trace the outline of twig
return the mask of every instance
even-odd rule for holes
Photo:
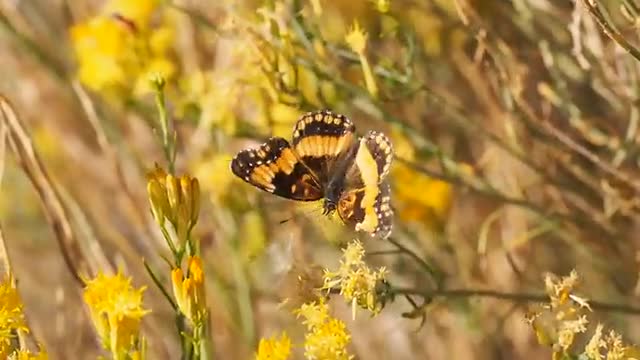
[[[597,22],[601,27],[604,33],[624,49],[632,56],[637,60],[640,61],[640,50],[628,42],[622,34],[621,34],[603,18],[601,13],[596,4],[595,1],[589,0],[581,0],[591,15],[595,18]]]
[[[429,264],[423,259],[413,251],[400,243],[396,240],[390,237],[386,240],[388,241],[398,248],[398,250],[407,255],[413,259],[424,269],[431,275],[435,282],[438,288],[440,287],[443,279],[443,275],[437,271]]]
[[[549,298],[547,294],[521,293],[514,293],[502,292],[494,290],[472,289],[454,289],[428,290],[413,288],[402,288],[390,287],[389,293],[395,295],[415,295],[430,298],[440,297],[445,298],[462,298],[479,297],[492,298],[517,302],[525,302],[530,303],[547,302]],[[598,310],[608,312],[614,312],[640,316],[640,307],[623,304],[614,304],[602,301],[592,300],[588,302],[592,310]]]
[[[84,285],[82,277],[92,275],[92,270],[84,255],[72,229],[69,218],[58,193],[40,159],[26,130],[9,102],[0,95],[0,121],[9,128],[9,144],[21,166],[39,195],[47,218],[55,234],[66,265],[78,284]]]

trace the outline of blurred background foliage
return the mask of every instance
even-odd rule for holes
[[[0,93],[10,99],[26,126],[49,180],[60,196],[80,259],[72,257],[78,268],[124,270],[138,287],[146,284],[145,303],[153,311],[142,320],[150,358],[178,358],[179,348],[171,310],[145,271],[141,259],[161,270],[168,251],[149,211],[145,175],[157,162],[166,168],[150,77],[164,76],[167,111],[177,134],[176,169],[199,179],[202,195],[200,219],[196,228],[206,275],[212,347],[217,358],[251,358],[261,337],[301,329],[282,301],[299,305],[320,269],[337,265],[341,246],[355,237],[335,219],[324,219],[317,204],[302,205],[270,196],[234,178],[228,168],[233,154],[273,135],[290,138],[294,122],[306,111],[328,108],[352,118],[359,132],[381,130],[393,139],[396,156],[391,175],[395,221],[392,243],[366,239],[368,263],[387,266],[392,283],[432,292],[437,283],[448,289],[487,289],[516,294],[544,293],[544,272],[567,274],[574,267],[581,276],[585,297],[623,304],[638,303],[640,186],[639,173],[640,70],[637,43],[640,6],[633,0],[485,0],[319,0],[128,1],[0,0]],[[362,359],[523,359],[550,358],[550,348],[540,345],[525,320],[526,304],[490,298],[440,296],[418,312],[399,298],[376,316],[351,318],[351,307],[338,299],[331,302],[333,314],[345,321],[352,337],[349,352]],[[18,156],[7,156],[3,163],[0,217],[30,329],[52,358],[94,358],[100,353],[79,293],[48,220],[55,219],[43,193]],[[596,312],[591,316],[617,330],[630,344],[640,340],[640,325],[632,315]],[[398,244],[425,260],[431,271],[400,250]]]

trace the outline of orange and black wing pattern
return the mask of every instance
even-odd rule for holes
[[[345,223],[350,224],[358,231],[364,231],[375,237],[386,238],[391,232],[393,221],[393,213],[390,203],[390,187],[386,179],[393,157],[393,152],[391,142],[384,134],[372,131],[360,140],[352,165],[346,174],[345,187],[338,203],[337,209],[341,218]]]
[[[234,174],[248,183],[268,192],[285,198],[302,201],[314,201],[323,198],[323,188],[318,178],[300,160],[288,142],[284,138],[273,137],[257,148],[244,150],[238,153],[231,163],[231,169]]]
[[[341,114],[334,113],[328,110],[321,110],[303,115],[297,122],[294,128],[292,146],[297,156],[319,180],[321,184],[326,184],[334,173],[333,169],[339,160],[344,159],[353,145],[355,128],[351,120]]]

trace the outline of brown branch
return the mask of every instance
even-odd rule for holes
[[[34,147],[29,134],[7,99],[0,95],[0,125],[8,128],[9,144],[21,166],[39,195],[46,216],[53,230],[60,247],[65,263],[72,275],[79,283],[83,284],[82,276],[90,276],[92,272],[72,229],[68,215],[59,195]]]
[[[627,41],[622,34],[621,34],[603,18],[603,17],[594,0],[581,0],[584,5],[591,15],[595,18],[597,22],[600,26],[605,34],[624,49],[637,60],[640,61],[640,50]]]
[[[460,298],[481,297],[525,303],[537,303],[548,302],[550,298],[545,294],[523,293],[514,293],[502,292],[494,290],[474,289],[455,289],[427,290],[412,288],[399,288],[393,287],[389,289],[389,293],[393,295],[411,295],[424,297],[426,299],[439,297],[444,298]],[[591,309],[607,312],[614,312],[640,316],[640,307],[626,304],[614,304],[602,301],[592,300],[588,302]]]

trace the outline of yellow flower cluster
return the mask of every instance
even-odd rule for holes
[[[445,218],[450,207],[452,195],[452,188],[450,184],[430,177],[413,169],[404,163],[396,162],[392,169],[393,193],[394,205],[402,222],[416,222],[425,224],[429,227],[435,226]],[[393,131],[392,135],[396,155],[404,160],[415,161],[415,150],[409,140],[398,131]]]
[[[173,41],[174,29],[164,17],[159,26],[151,26],[151,19],[159,4],[159,0],[140,0],[136,1],[112,0],[105,4],[102,13],[70,28],[70,34],[78,64],[78,76],[81,82],[91,89],[109,96],[126,97],[143,95],[151,90],[149,79],[152,74],[160,73],[165,78],[170,78],[176,73],[176,68],[169,56],[170,47]]]
[[[11,277],[0,283],[0,358],[6,358],[12,351],[12,344],[17,340],[16,335],[16,331],[28,331],[25,323],[23,311],[23,305],[16,288],[13,285]]]
[[[150,311],[142,308],[142,294],[146,288],[134,289],[131,283],[131,279],[126,277],[121,273],[111,276],[99,273],[95,278],[87,281],[83,296],[85,302],[88,306],[93,324],[105,348],[109,350],[115,359],[120,359],[137,352],[140,345],[139,331],[141,318]]]
[[[290,356],[291,350],[291,341],[287,334],[283,332],[279,339],[275,337],[273,337],[266,339],[261,339],[258,346],[258,350],[255,356],[255,360],[286,360]]]
[[[202,261],[199,256],[193,256],[188,259],[187,273],[185,274],[180,267],[172,270],[171,274],[173,290],[177,305],[181,313],[194,325],[200,325],[205,318],[206,314],[206,302],[204,282],[204,275]]]
[[[154,171],[150,172],[147,177],[148,177],[147,189],[151,206],[152,212],[157,223],[163,228],[167,220],[170,223],[175,231],[179,242],[181,245],[185,243],[193,227],[196,223],[198,218],[200,207],[200,189],[198,180],[188,175],[177,177],[171,174],[167,174],[163,169],[156,167]]]
[[[328,312],[328,305],[322,301],[304,304],[296,311],[298,317],[304,317],[303,323],[307,328],[304,345],[306,359],[311,360],[339,360],[350,359],[353,357],[348,353],[346,348],[350,341],[351,336],[347,332],[345,323],[338,319],[332,317]]]
[[[294,311],[297,316],[303,318],[302,323],[306,326],[307,332],[305,333],[304,346],[304,355],[306,360],[346,360],[354,358],[347,352],[347,347],[350,341],[351,337],[347,330],[344,322],[329,315],[329,306],[322,300],[304,304]],[[284,331],[280,338],[273,337],[260,340],[255,360],[284,360],[288,359],[291,353],[292,345],[290,339]]]
[[[376,287],[384,278],[386,274],[386,270],[383,266],[377,270],[371,270],[363,260],[365,253],[363,246],[358,240],[353,240],[344,251],[339,268],[336,272],[325,270],[323,289],[330,290],[339,287],[340,293],[352,306],[352,315],[355,319],[356,310],[358,306],[364,309],[371,311],[376,314],[380,311],[382,307],[376,296]]]
[[[591,311],[587,300],[572,293],[580,280],[577,273],[574,269],[568,276],[559,279],[552,275],[547,275],[545,279],[545,287],[550,300],[548,304],[543,306],[541,310],[533,311],[528,315],[527,320],[534,330],[540,344],[550,346],[554,352],[553,359],[568,358],[579,334],[586,332],[589,321],[585,313],[585,309]],[[580,358],[595,360],[613,360],[632,359],[640,354],[640,349],[624,345],[620,336],[612,329],[607,335],[603,335],[603,326],[598,324],[594,333],[586,345]]]

